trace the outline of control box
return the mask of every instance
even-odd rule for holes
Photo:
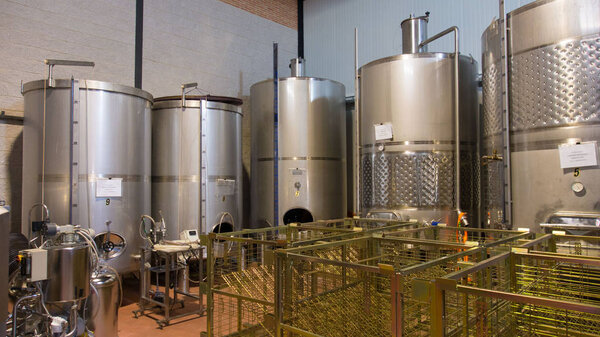
[[[30,249],[20,251],[19,258],[21,265],[21,275],[23,275],[27,282],[34,282],[48,279],[47,278],[47,250],[40,248]]]
[[[180,233],[180,239],[183,240],[195,242],[199,240],[198,230],[185,230]]]

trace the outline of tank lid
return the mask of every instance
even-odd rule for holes
[[[430,12],[426,12],[425,15],[416,17],[411,14],[410,13],[409,18],[406,19],[401,22],[401,27],[405,22],[409,21],[414,20],[423,20],[428,23]]]
[[[386,57],[372,61],[364,65],[359,68],[359,73],[363,69],[379,64],[384,63],[391,62],[399,60],[414,59],[420,59],[422,58],[440,60],[445,59],[449,59],[453,57],[453,54],[448,53],[436,52],[422,52],[424,53],[404,54],[400,54],[392,56]],[[461,59],[467,56],[461,55],[460,56]]]
[[[118,275],[114,272],[110,270],[106,269],[103,269],[94,273],[92,276],[92,282],[95,287],[104,287],[112,285],[117,279]]]
[[[149,93],[143,90],[133,87],[102,81],[90,80],[74,79],[78,82],[80,90],[84,89],[104,91],[127,94],[145,99],[151,102],[153,101],[153,96]],[[71,79],[56,79],[53,86],[49,88],[47,80],[39,80],[28,82],[23,85],[23,95],[29,91],[42,90],[45,85],[47,89],[64,89],[71,88]]]
[[[239,98],[223,96],[203,95],[185,95],[186,102],[188,100],[195,100],[197,101],[202,100],[206,100],[211,102],[215,102],[229,104],[239,106],[243,104],[243,101]],[[154,102],[160,102],[176,100],[181,101],[181,94],[176,96],[166,96],[160,97],[155,99]]]

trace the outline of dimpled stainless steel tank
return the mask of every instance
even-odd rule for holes
[[[279,125],[278,191],[279,215],[278,224],[325,219],[340,218],[346,216],[346,179],[345,90],[343,85],[337,82],[325,79],[303,76],[298,72],[291,77],[280,78],[278,84],[279,97],[278,101]],[[251,88],[252,169],[251,190],[252,207],[251,216],[253,227],[264,227],[274,224],[274,162],[274,135],[274,88],[273,79],[253,84]],[[300,70],[296,65],[296,72]]]
[[[504,155],[503,128],[502,61],[501,43],[502,33],[499,21],[495,21],[482,35],[482,68],[483,72],[482,81],[483,102],[482,119],[482,136],[481,151],[483,155],[481,174],[481,190],[482,220],[486,227],[502,227],[505,222],[504,209],[505,205],[504,178],[504,163],[501,159]]]
[[[597,225],[600,217],[597,195],[600,191],[600,171],[597,165],[582,167],[563,167],[560,162],[559,145],[594,142],[600,141],[600,0],[554,0],[550,1],[537,1],[519,8],[508,14],[509,39],[508,76],[511,179],[512,219],[506,220],[514,226],[529,228],[541,232],[540,223]],[[484,34],[484,106],[489,109],[485,111],[484,130],[497,136],[501,112],[497,106],[499,92],[502,88],[497,85],[499,56],[495,22]],[[488,149],[497,148],[498,141],[488,138]],[[491,201],[490,213],[494,213],[500,202]],[[495,190],[497,182],[492,180],[490,190]],[[597,144],[590,143],[593,148],[597,156]]]
[[[160,218],[159,210],[167,223],[167,239],[178,239],[182,230],[197,230],[202,232],[239,230],[242,226],[242,154],[241,145],[242,123],[241,100],[236,98],[215,96],[186,96],[184,101],[181,96],[156,98],[153,108],[152,212],[155,219]]]
[[[444,53],[418,52],[426,41],[409,39],[404,39],[418,46],[403,49],[414,53],[409,53],[376,60],[361,67],[359,71],[360,83],[359,91],[360,123],[360,191],[361,211],[364,216],[411,218],[429,222],[433,221],[456,224],[458,216],[457,209],[466,212],[469,220],[476,221],[478,197],[476,166],[478,162],[476,151],[477,130],[476,125],[477,101],[476,84],[477,64],[471,57],[459,56],[459,76],[456,82],[456,71],[455,54]],[[460,130],[460,205],[456,204],[456,129]],[[417,34],[411,29],[402,33],[424,38],[424,34]],[[455,29],[451,28],[431,38],[433,39]],[[459,106],[455,106],[457,84],[458,90]],[[421,24],[425,27],[426,17],[420,17]],[[459,121],[458,128],[455,122],[457,108]]]
[[[61,224],[76,224],[94,229],[101,254],[109,264],[120,272],[128,272],[138,270],[136,256],[143,242],[138,233],[139,215],[150,213],[150,172],[151,112],[152,96],[146,92],[135,88],[105,82],[86,80],[55,80],[51,88],[45,80],[26,83],[23,89],[25,119],[23,137],[23,233],[30,235],[31,226],[28,222],[29,208],[36,203],[45,202],[51,212],[51,221]]]

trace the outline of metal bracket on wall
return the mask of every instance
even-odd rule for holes
[[[1,112],[0,110],[0,120],[2,124],[6,124],[23,125],[24,119],[25,118],[21,116],[11,115],[6,114],[6,111],[2,110]]]

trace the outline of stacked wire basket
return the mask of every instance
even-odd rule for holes
[[[526,232],[449,227],[431,227],[412,222],[366,219],[342,219],[221,234],[211,234],[204,238],[208,252],[205,290],[207,298],[207,329],[204,334],[210,336],[595,336],[600,334],[600,261],[598,257],[599,238],[547,234],[535,236]]]

